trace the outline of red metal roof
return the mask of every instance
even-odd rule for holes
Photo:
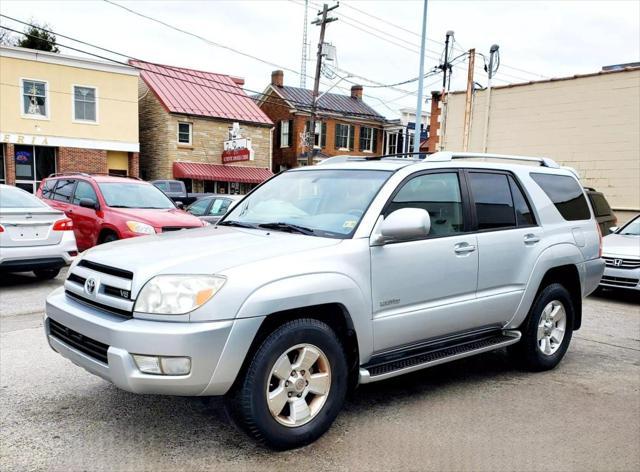
[[[270,169],[264,168],[225,165],[204,163],[182,162],[173,162],[173,173],[175,178],[189,178],[203,180],[249,183],[260,183],[268,179],[274,175]]]
[[[243,79],[226,75],[169,66],[154,64],[136,60],[129,60],[131,65],[139,69],[141,78],[156,95],[162,104],[169,112],[201,116],[237,121],[268,125],[273,125],[272,121],[242,89]]]

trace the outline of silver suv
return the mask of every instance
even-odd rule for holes
[[[522,367],[535,371],[554,368],[566,353],[573,331],[581,327],[581,300],[596,288],[604,270],[599,229],[577,176],[548,159],[440,152],[423,160],[403,158],[332,158],[321,165],[290,170],[267,181],[242,200],[217,226],[115,242],[88,250],[72,265],[66,283],[47,298],[45,332],[51,347],[72,362],[126,390],[137,393],[201,396],[223,395],[235,422],[254,439],[276,449],[294,448],[314,441],[332,425],[350,388],[504,347]]]

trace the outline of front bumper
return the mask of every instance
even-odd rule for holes
[[[600,282],[600,287],[619,288],[631,290],[640,291],[640,268],[634,269],[629,269],[617,268],[606,266],[604,272],[603,276]]]
[[[262,319],[258,318],[193,323],[179,322],[153,321],[121,317],[81,303],[71,299],[65,295],[64,288],[55,290],[47,299],[44,327],[47,339],[52,349],[86,370],[111,382],[121,389],[137,393],[192,396],[224,394],[232,385]],[[188,375],[172,376],[146,374],[139,371],[131,354],[170,356],[187,356],[191,358],[191,371]],[[93,355],[86,354],[51,334],[49,318],[87,338],[108,346],[106,364]]]

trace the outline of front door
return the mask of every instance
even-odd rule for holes
[[[461,179],[462,174],[456,171],[429,171],[412,177],[404,181],[383,211],[383,216],[405,207],[421,208],[428,211],[431,219],[431,231],[425,239],[371,247],[371,265],[374,331],[374,349],[378,352],[421,341],[459,332],[474,327],[482,327],[484,320],[473,309],[477,284],[478,256],[476,235],[469,233],[468,204],[462,190]]]
[[[88,182],[82,180],[78,180],[73,197],[71,211],[67,213],[73,221],[74,227],[74,232],[78,248],[82,251],[96,245],[100,227],[99,218],[95,209],[91,208],[81,207],[79,202],[83,199],[89,199],[97,203],[98,199],[95,191],[92,185]]]

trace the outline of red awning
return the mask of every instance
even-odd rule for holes
[[[173,162],[173,173],[175,178],[188,178],[202,180],[248,183],[261,183],[274,175],[269,169],[244,166],[221,165],[216,164],[185,162]]]

